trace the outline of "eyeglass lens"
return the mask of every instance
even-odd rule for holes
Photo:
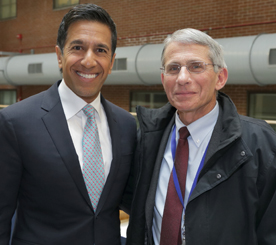
[[[198,61],[196,62],[190,62],[186,64],[188,65],[184,65],[188,70],[189,72],[194,73],[199,73],[203,72],[206,68],[206,64],[203,62]],[[181,66],[177,64],[167,64],[169,65],[165,66],[165,73],[170,75],[174,75],[179,73],[181,69],[182,66]]]

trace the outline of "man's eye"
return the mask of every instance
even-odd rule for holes
[[[80,46],[74,46],[73,49],[78,51],[83,49],[82,48],[81,46]]]
[[[191,69],[201,69],[203,67],[202,63],[191,63],[190,66]]]
[[[96,50],[100,53],[107,53],[107,51],[105,49],[99,48]]]
[[[178,66],[176,65],[171,65],[173,66],[169,66],[168,69],[170,71],[177,71],[178,70]]]

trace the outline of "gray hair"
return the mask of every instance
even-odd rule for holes
[[[195,29],[189,28],[185,28],[187,29],[183,29],[175,31],[172,35],[168,36],[164,41],[164,46],[161,57],[162,65],[163,67],[165,63],[165,59],[164,54],[166,49],[169,44],[173,42],[177,42],[185,44],[197,44],[209,47],[209,57],[213,64],[216,64],[220,67],[214,66],[214,72],[218,72],[219,68],[225,68],[227,67],[223,56],[223,51],[221,45],[220,45],[213,39],[208,35],[205,33]]]

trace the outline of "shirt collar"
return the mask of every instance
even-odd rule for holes
[[[67,121],[75,115],[78,114],[87,103],[73,92],[66,84],[63,79],[58,88],[59,94],[65,115]],[[100,93],[94,101],[90,103],[96,110],[98,113],[100,117],[101,115],[101,108]]]
[[[212,111],[209,112],[209,113],[190,124],[187,127],[194,142],[199,148],[200,145],[206,136],[213,130],[217,120],[219,112],[219,108],[218,103],[216,100],[216,104]],[[176,126],[176,129],[177,133],[180,128],[185,126],[180,119],[178,113],[176,112],[175,122]]]

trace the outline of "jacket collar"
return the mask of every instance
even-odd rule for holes
[[[241,123],[239,115],[234,104],[230,98],[225,94],[221,92],[219,92],[218,96],[218,100],[220,107],[220,109],[218,121],[215,127],[215,129],[221,131],[220,133],[220,137],[221,147],[223,147],[228,144],[241,137],[242,132],[241,127]]]
[[[59,103],[61,103],[60,98],[58,92],[58,87],[61,81],[61,80],[54,84],[46,91],[45,92],[44,97],[41,104],[41,108],[46,111],[49,112],[53,107]]]
[[[219,105],[219,114],[218,119],[216,124],[210,141],[213,143],[209,145],[208,150],[205,161],[206,163],[212,155],[216,152],[230,144],[236,140],[241,137],[242,132],[241,127],[241,122],[235,106],[231,99],[225,94],[219,91],[217,98]]]
[[[214,130],[220,131],[220,135],[219,140],[223,147],[241,136],[241,125],[238,113],[234,104],[230,98],[225,94],[221,92],[218,92],[217,101],[218,99],[220,109],[219,114],[218,120]],[[166,105],[158,109],[149,109],[139,106],[137,108],[137,114],[141,129],[145,132],[155,131],[160,130],[166,128],[174,114],[176,110],[169,102]]]
[[[138,106],[137,107],[137,115],[140,125],[140,127],[143,132],[147,132],[160,130],[165,129],[174,115],[176,110],[170,103],[167,103],[166,105],[158,109],[149,109],[144,107]]]
[[[89,206],[93,210],[86,188],[82,175],[78,159],[70,134],[67,123],[61,103],[58,91],[58,87],[61,81],[59,81],[51,86],[44,94],[41,105],[41,108],[47,112],[42,118],[43,121],[52,139],[54,144],[62,159],[77,187]]]

